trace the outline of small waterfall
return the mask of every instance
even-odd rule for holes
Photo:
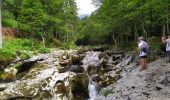
[[[89,92],[89,99],[87,100],[94,100],[94,97],[95,99],[98,93],[97,92],[97,85],[88,74],[89,80],[88,90]]]

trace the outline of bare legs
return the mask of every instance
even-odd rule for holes
[[[167,51],[167,62],[170,62],[170,51]]]
[[[141,67],[140,71],[146,70],[147,68],[147,58],[140,58]]]

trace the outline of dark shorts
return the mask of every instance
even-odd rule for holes
[[[147,56],[140,56],[140,58],[147,58]]]

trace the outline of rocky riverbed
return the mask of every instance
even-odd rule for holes
[[[149,64],[148,69],[145,71],[139,72],[139,67],[136,62],[136,56],[127,54],[123,52],[119,51],[100,51],[100,49],[83,51],[85,50],[67,50],[53,49],[50,53],[46,54],[40,54],[29,59],[22,61],[17,61],[13,62],[10,66],[5,69],[3,73],[4,76],[3,83],[0,84],[0,100],[17,100],[15,99],[24,100],[89,100],[148,100],[165,100],[169,100],[170,96],[170,64],[166,64],[163,58]]]
[[[165,58],[161,58],[153,62],[148,65],[148,69],[144,71],[140,72],[138,67],[133,63],[123,68],[123,70],[120,74],[122,78],[118,80],[115,84],[112,84],[107,87],[102,89],[101,92],[101,96],[95,99],[96,100],[170,100],[170,62],[169,64],[167,63],[166,62]],[[105,96],[102,95],[104,94]]]

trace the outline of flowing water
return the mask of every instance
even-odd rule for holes
[[[90,76],[88,76],[89,78],[88,93],[89,91],[89,99],[87,100],[94,100],[94,97],[95,99],[98,94],[97,88],[97,84],[94,82]]]

